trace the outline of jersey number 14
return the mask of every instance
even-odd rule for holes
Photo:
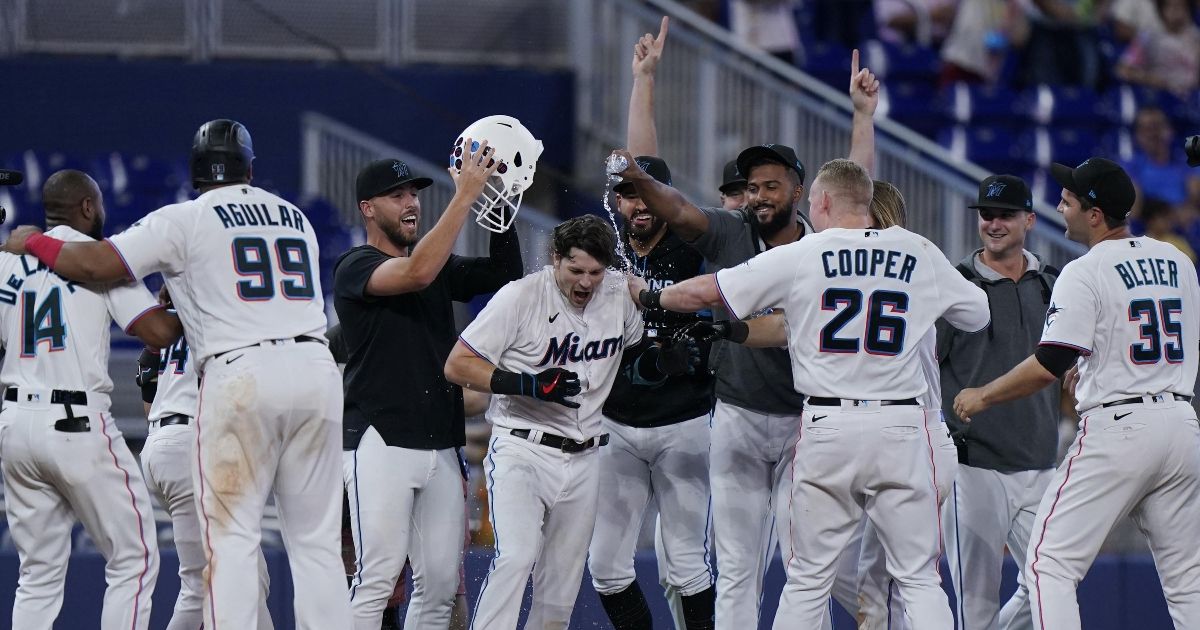
[[[65,349],[67,334],[67,328],[63,319],[60,289],[54,286],[39,304],[36,291],[26,291],[22,293],[22,336],[21,357],[35,357],[39,344],[45,342],[51,352]]]

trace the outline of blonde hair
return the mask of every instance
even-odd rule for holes
[[[879,228],[884,229],[894,226],[906,227],[907,212],[904,198],[900,191],[892,184],[881,180],[874,180],[870,209],[871,218],[874,225]]]
[[[820,179],[823,185],[831,194],[842,197],[847,201],[857,206],[869,206],[872,198],[872,180],[863,167],[849,159],[839,158],[825,163],[820,169],[814,179]]]

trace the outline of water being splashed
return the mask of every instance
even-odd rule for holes
[[[610,193],[613,186],[621,181],[620,173],[628,167],[628,160],[624,156],[614,153],[606,159],[606,183],[602,199],[603,206],[608,214],[616,235],[617,253],[617,261],[620,266],[617,270],[623,272],[630,272],[631,268],[625,253],[624,243],[620,236],[620,229],[617,222],[614,211],[610,203]]]

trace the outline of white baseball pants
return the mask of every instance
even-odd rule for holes
[[[357,450],[343,453],[344,474],[350,509],[351,526],[355,543],[357,571],[351,583],[350,599],[355,628],[359,630],[378,630],[384,610],[407,559],[412,560],[414,593],[421,593],[420,602],[414,597],[408,608],[404,627],[417,628],[447,628],[458,588],[464,541],[465,514],[462,472],[456,449],[426,450],[388,446],[373,426],[365,431]]]
[[[865,512],[877,531],[885,554],[888,573],[894,577],[906,604],[909,624],[923,630],[952,630],[953,621],[937,570],[940,542],[934,449],[930,424],[939,421],[917,406],[881,406],[876,402],[844,403],[840,406],[809,406],[803,414],[801,430],[790,469],[792,479],[790,531],[793,551],[786,564],[788,577],[774,625],[775,630],[820,627],[824,621],[840,554],[844,551]]]
[[[578,594],[588,547],[596,520],[598,491],[599,454],[596,447],[577,453],[568,453],[512,436],[507,428],[495,427],[484,466],[495,542],[495,555],[481,589],[471,625],[472,630],[512,630],[516,628],[523,594],[531,569],[533,573],[533,600],[526,627],[539,630],[566,630]],[[540,439],[540,431],[531,431],[531,438]]]
[[[89,431],[66,432],[55,429],[55,422],[68,417],[63,405],[50,405],[51,391],[20,389],[22,402],[4,402],[0,418],[0,460],[5,486],[5,506],[11,535],[20,559],[20,572],[12,615],[12,627],[27,630],[50,630],[61,608],[73,526],[77,517],[106,561],[106,588],[100,625],[101,630],[144,630],[150,623],[151,600],[159,568],[157,537],[149,495],[138,473],[138,466],[111,416],[107,415],[107,404],[93,408],[72,405],[73,416],[87,416]],[[30,395],[41,402],[27,402]]]
[[[273,492],[293,578],[296,626],[298,630],[337,630],[351,627],[351,619],[340,549],[341,515],[341,417],[343,400],[340,374],[327,348],[321,343],[287,341],[231,351],[206,362],[200,395],[193,473],[207,563],[205,630],[241,630],[255,626],[261,597],[257,561],[261,538],[261,522],[268,493]]]
[[[789,514],[786,509],[791,479],[786,473],[793,458],[800,416],[764,414],[731,405],[718,400],[713,412],[709,461],[712,502],[713,533],[718,573],[716,589],[715,626],[717,630],[741,630],[758,627],[764,575],[774,554],[777,539],[785,559],[790,555],[790,541],[787,535]]]
[[[693,595],[712,586],[712,575],[708,562],[709,480],[708,476],[709,416],[705,416],[671,425],[652,428],[638,428],[605,419],[603,430],[610,433],[610,442],[599,454],[599,496],[603,509],[599,510],[589,552],[588,564],[595,590],[602,595],[624,591],[635,579],[634,556],[643,518],[657,507],[661,540],[661,580],[681,596]]]
[[[875,527],[865,515],[861,526],[862,534],[854,538],[859,544],[852,543],[844,557],[845,566],[852,566],[857,579],[855,587],[857,610],[848,611],[859,620],[859,630],[905,630],[909,627],[904,612],[904,601],[895,582],[887,571],[885,554]],[[950,495],[959,470],[958,453],[940,410],[929,410],[928,430],[933,450],[939,504],[944,515],[948,507],[947,500]],[[838,597],[838,584],[843,581],[841,568],[835,581],[834,595],[845,607],[845,601]],[[936,424],[932,421],[935,415],[941,421]]]
[[[1200,428],[1195,411],[1189,403],[1161,395],[1143,397],[1143,402],[1089,410],[1082,417],[1076,439],[1053,476],[1039,507],[1032,531],[1026,569],[1034,626],[1040,630],[1075,630],[1081,626],[1075,589],[1086,573],[1115,522],[1129,514],[1147,536],[1175,628],[1200,628],[1200,503]]]
[[[205,556],[201,539],[201,529],[196,507],[191,470],[196,438],[193,418],[190,424],[151,428],[141,454],[141,463],[147,486],[171,517],[173,537],[179,564],[180,587],[173,614],[165,630],[200,630],[203,623],[204,580]],[[269,590],[269,577],[265,561],[260,548],[259,553],[259,578],[262,597],[259,602],[257,630],[271,630],[273,626],[266,600]]]
[[[1032,628],[1028,598],[1022,578],[1018,578],[1018,590],[1004,606],[1003,613],[998,596],[1006,544],[1022,573],[1031,531],[1038,506],[1054,470],[1035,470],[1006,473],[964,465],[959,467],[959,474],[943,514],[943,529],[948,564],[957,597],[956,618],[959,627],[968,630],[1015,630]]]

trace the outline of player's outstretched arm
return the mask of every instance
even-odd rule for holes
[[[777,311],[764,316],[748,320],[716,321],[700,321],[690,325],[684,333],[700,342],[711,342],[719,340],[725,340],[751,347],[765,348],[770,347],[786,347],[788,342],[786,325],[783,311]]]
[[[677,236],[688,241],[693,241],[708,230],[708,217],[676,189],[659,182],[644,171],[627,150],[618,149],[612,152],[627,159],[628,167],[619,175],[632,182],[639,196],[645,203],[650,214],[664,221]]]
[[[418,291],[428,287],[441,271],[448,259],[458,235],[464,225],[472,205],[482,192],[485,184],[498,167],[500,163],[490,157],[492,151],[484,140],[475,152],[470,152],[464,155],[462,171],[449,170],[456,187],[455,194],[442,216],[434,226],[413,249],[410,256],[393,258],[379,265],[368,280],[366,291],[371,295],[380,297]],[[467,137],[464,142],[465,147],[471,147],[472,139]]]
[[[654,99],[655,74],[657,66],[662,54],[669,25],[669,17],[663,16],[657,37],[646,32],[635,44],[632,65],[633,79],[628,112],[627,146],[630,152],[636,155],[658,156],[657,132],[654,117],[655,112]]]
[[[872,176],[875,156],[875,134],[873,117],[878,105],[880,87],[880,83],[874,74],[867,68],[859,68],[860,53],[856,48],[852,53],[849,93],[854,109],[851,134],[851,142],[848,158],[861,166]]]
[[[972,416],[998,404],[1025,397],[1037,392],[1057,380],[1056,376],[1045,367],[1036,355],[1029,357],[1013,368],[1007,373],[980,388],[966,388],[959,393],[954,402],[954,411],[964,422],[970,422]]]
[[[23,225],[14,229],[0,250],[19,255],[29,254],[36,257],[61,276],[73,281],[85,283],[107,283],[132,279],[123,261],[112,245],[106,241],[68,242],[44,235],[38,227]]]
[[[694,277],[667,287],[660,291],[651,291],[644,283],[639,286],[635,280],[628,280],[628,287],[633,298],[642,308],[662,308],[676,312],[697,312],[713,306],[721,305],[722,301],[714,273]]]
[[[582,389],[578,374],[561,368],[550,368],[536,374],[510,372],[496,367],[478,355],[460,340],[452,350],[444,368],[444,376],[451,382],[471,390],[496,394],[529,396],[536,399],[559,404],[571,408],[579,408],[579,404],[566,399],[580,393]]]
[[[184,332],[182,324],[177,315],[167,311],[165,307],[161,307],[145,314],[132,324],[127,332],[137,337],[147,345],[153,348],[165,348],[175,343]]]

